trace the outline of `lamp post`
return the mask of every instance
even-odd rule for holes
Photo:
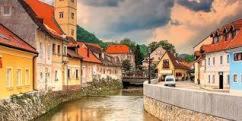
[[[150,57],[151,51],[149,47],[148,54],[148,84],[152,83],[151,82],[151,66],[150,68],[151,64],[151,58]]]

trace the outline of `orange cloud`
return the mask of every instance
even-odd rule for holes
[[[212,11],[210,12],[206,12],[200,11],[196,12],[176,3],[172,9],[171,14],[171,21],[175,21],[179,24],[172,24],[172,22],[163,27],[156,28],[153,32],[151,39],[157,41],[166,39],[167,40],[168,40],[176,46],[178,52],[192,52],[192,48],[194,44],[195,44],[217,28],[226,22],[230,21],[238,16],[240,10],[241,12],[242,8],[242,2],[240,1],[223,0],[214,0],[212,7]],[[229,21],[224,21],[227,20]]]

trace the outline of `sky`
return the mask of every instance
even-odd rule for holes
[[[193,53],[193,48],[196,44],[218,28],[225,24],[233,21],[242,17],[241,11],[242,11],[242,0],[78,0],[78,24],[104,41],[119,41],[125,38],[129,38],[140,44],[148,44],[154,41],[167,40],[175,46],[178,53],[186,53],[190,54]],[[53,0],[43,0],[48,3],[53,3]]]

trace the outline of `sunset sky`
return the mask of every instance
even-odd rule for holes
[[[153,41],[167,40],[175,45],[178,53],[192,53],[193,46],[217,28],[224,24],[239,18],[242,17],[242,0],[78,0],[78,24],[96,35],[101,39],[105,41],[118,41],[124,38],[129,38],[141,44],[142,43],[147,44]],[[44,0],[49,3],[53,2],[50,0]]]

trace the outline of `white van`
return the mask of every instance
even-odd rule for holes
[[[165,81],[164,86],[171,86],[175,87],[176,85],[176,81],[174,76],[173,75],[169,75],[165,77]]]

